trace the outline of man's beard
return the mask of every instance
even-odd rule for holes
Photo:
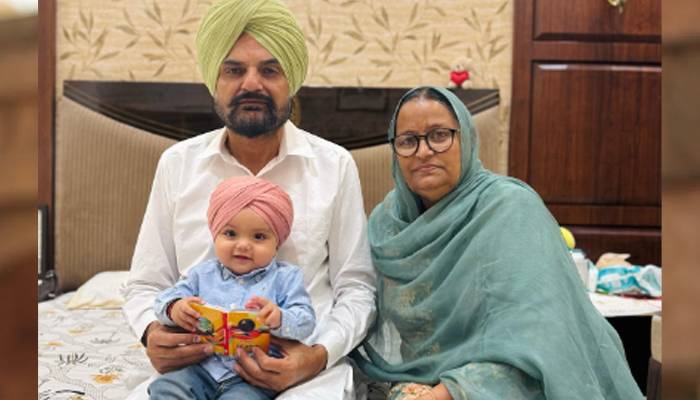
[[[291,112],[291,101],[287,101],[287,104],[278,113],[272,98],[258,93],[245,93],[235,97],[231,100],[229,113],[225,115],[225,110],[215,99],[214,108],[216,113],[228,129],[234,132],[250,138],[254,138],[263,135],[274,132],[280,127],[289,119]],[[248,99],[259,100],[265,104],[241,104],[241,101]],[[244,111],[245,107],[251,107],[264,108],[260,111]],[[262,114],[260,119],[255,116],[245,115],[248,113]]]

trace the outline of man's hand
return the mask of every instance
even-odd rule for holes
[[[281,359],[270,357],[258,348],[253,348],[254,357],[250,357],[245,351],[238,350],[238,361],[234,366],[235,371],[248,382],[256,386],[267,388],[280,392],[292,386],[310,379],[319,374],[326,366],[328,354],[326,350],[322,345],[307,346],[298,342],[276,338],[271,338],[272,343],[277,345],[285,358]]]
[[[213,348],[210,344],[200,343],[199,335],[187,333],[179,333],[175,329],[164,326],[155,320],[146,329],[147,346],[146,353],[150,360],[152,365],[159,373],[163,373],[177,369],[187,365],[196,363],[210,356],[213,352]]]

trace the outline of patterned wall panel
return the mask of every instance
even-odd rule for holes
[[[504,174],[507,169],[507,132],[510,104],[512,53],[512,0],[506,0],[352,0],[286,0],[301,24],[308,41],[311,64],[306,86],[412,87],[421,84],[447,85],[452,65],[463,56],[471,59],[473,68],[472,76],[476,87],[499,88],[501,99],[499,115],[501,127],[498,137],[482,138],[481,152],[485,165]],[[194,37],[200,17],[213,0],[58,0],[58,56],[57,79],[59,96],[63,79],[76,79],[197,82],[201,80],[195,61]]]

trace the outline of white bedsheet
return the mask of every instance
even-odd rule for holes
[[[145,349],[131,331],[120,309],[66,310],[66,304],[74,292],[70,292],[60,296],[55,299],[38,304],[38,399],[95,399],[125,399],[130,391],[154,372],[145,354]]]
[[[79,400],[126,399],[133,390],[155,373],[140,342],[132,333],[120,309],[67,310],[66,306],[74,292],[70,292],[50,301],[38,303],[38,400]],[[323,400],[353,398],[352,369],[346,361],[325,371],[316,379],[285,392],[284,399],[314,399]],[[144,386],[134,398],[147,398]]]

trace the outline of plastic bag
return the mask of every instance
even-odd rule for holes
[[[639,266],[631,265],[610,266],[597,270],[597,279],[596,290],[600,292],[611,294],[620,294],[636,296],[662,297],[662,279],[661,268],[654,265]]]

